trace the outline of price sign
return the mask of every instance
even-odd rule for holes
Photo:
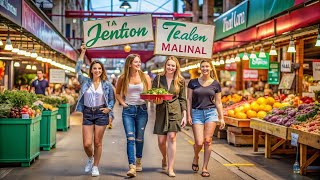
[[[292,146],[296,146],[297,148],[298,144],[298,141],[299,135],[295,133],[291,133],[291,144]]]

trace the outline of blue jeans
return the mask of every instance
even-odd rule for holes
[[[217,122],[219,121],[218,117],[218,113],[216,108],[211,108],[202,110],[198,109],[192,109],[192,123],[195,124],[200,124],[202,125],[208,122]]]
[[[125,108],[123,108],[122,117],[127,140],[127,153],[129,164],[135,164],[135,157],[140,158],[142,158],[142,154],[144,142],[144,136],[145,128],[148,120],[148,116],[147,107],[144,103],[144,105],[129,105],[129,107]],[[135,151],[136,149],[136,153],[135,155]]]

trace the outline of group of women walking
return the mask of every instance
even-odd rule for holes
[[[102,63],[98,61],[93,61],[90,66],[89,73],[89,77],[85,77],[80,73],[86,48],[83,44],[81,48],[82,51],[76,66],[79,81],[81,84],[81,90],[77,105],[76,110],[83,112],[83,124],[82,128],[84,149],[88,158],[84,169],[87,173],[91,172],[92,176],[99,176],[99,172],[98,167],[102,151],[102,141],[104,132],[109,122],[109,116],[113,115],[112,111],[116,98],[123,108],[122,115],[122,119],[127,141],[127,154],[129,166],[127,176],[134,177],[143,170],[142,165],[142,161],[144,141],[144,134],[148,119],[148,115],[147,102],[139,98],[142,92],[152,88],[163,88],[173,95],[173,100],[167,100],[157,99],[150,102],[156,104],[156,118],[153,133],[158,135],[158,144],[162,157],[161,167],[171,177],[175,177],[174,168],[174,164],[176,152],[176,136],[179,131],[189,123],[192,127],[195,141],[193,162],[190,166],[194,172],[199,172],[199,153],[204,145],[204,157],[201,175],[204,177],[209,177],[208,167],[212,146],[212,137],[218,121],[221,123],[220,128],[224,128],[225,125],[223,117],[221,98],[221,88],[219,83],[213,72],[213,67],[210,62],[205,60],[201,61],[200,66],[201,74],[199,78],[190,80],[186,94],[186,86],[185,79],[181,76],[179,60],[173,56],[168,57],[165,62],[164,68],[164,72],[156,77],[151,84],[151,78],[146,74],[141,71],[141,60],[139,55],[135,54],[130,54],[126,59],[124,70],[117,83],[115,93],[112,85],[107,80],[106,71]]]

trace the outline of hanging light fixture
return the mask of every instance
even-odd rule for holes
[[[33,47],[32,52],[30,56],[33,58],[37,58],[38,54],[36,52],[34,48],[34,41],[33,43]]]
[[[15,62],[14,65],[14,67],[20,67],[20,63],[19,62]]]
[[[31,55],[30,51],[29,53],[28,44],[28,38],[27,40],[27,47],[25,55],[26,57],[30,57]]]
[[[246,47],[244,53],[244,54],[242,58],[242,60],[249,60],[248,53],[247,55],[246,49]]]
[[[4,50],[6,50],[11,51],[13,48],[10,38],[10,30],[8,26],[8,35],[6,40],[6,44]]]
[[[125,45],[124,47],[124,51],[128,53],[129,51],[130,53],[131,49],[130,45]]]
[[[40,46],[39,53],[37,57],[36,56],[36,60],[40,61],[44,60],[43,59],[41,55],[41,44],[39,44]]]
[[[293,53],[297,51],[295,49],[295,45],[294,41],[293,36],[291,36],[288,49],[287,52]]]
[[[250,58],[257,58],[255,53],[255,49],[253,44],[253,48],[250,55]]]
[[[235,61],[234,55],[232,54],[230,59],[230,63],[234,63]]]
[[[223,56],[221,56],[220,61],[220,65],[223,65],[225,63],[224,60]]]
[[[319,47],[320,45],[320,25],[318,25],[319,27],[318,26],[318,31],[317,40],[315,46]]]
[[[31,65],[27,65],[26,68],[27,69],[31,69]]]
[[[238,51],[235,58],[235,62],[240,62],[241,61]]]
[[[131,9],[131,6],[126,0],[124,1],[123,2],[120,6],[121,9]]]
[[[18,53],[19,51],[18,45],[16,44],[18,44],[16,40],[16,36],[15,38],[15,42],[14,40],[15,44],[15,47],[13,47],[12,52],[14,53]]]
[[[220,63],[219,56],[216,61],[216,65],[219,66],[220,66]]]
[[[259,54],[259,58],[266,58],[266,55],[263,47],[263,43],[261,43],[261,46]]]
[[[20,32],[20,44],[18,49],[20,50],[16,53],[19,55],[24,55],[26,53],[23,49],[22,42],[22,32]]]
[[[3,46],[3,42],[1,38],[0,39],[0,46]]]
[[[31,69],[33,70],[37,70],[37,67],[34,65],[32,65]]]
[[[277,51],[276,50],[274,41],[273,40],[269,54],[270,55],[277,55]]]
[[[230,56],[228,55],[225,62],[226,64],[230,64],[231,63],[230,60]]]

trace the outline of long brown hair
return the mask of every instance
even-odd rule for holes
[[[209,63],[210,67],[211,67],[210,76],[211,78],[219,82],[219,81],[216,71],[215,67],[214,67],[210,61],[206,60],[202,60],[200,63],[200,69],[203,62],[204,63]]]
[[[123,74],[121,75],[122,79],[122,83],[121,92],[124,96],[127,92],[128,86],[129,86],[130,78],[130,66],[135,58],[137,57],[141,60],[139,55],[137,54],[131,54],[127,56],[126,60]],[[147,80],[145,74],[140,70],[138,71],[139,75],[142,82],[143,83],[144,91],[147,89]]]
[[[166,60],[164,66],[164,70],[162,74],[160,75],[165,75],[166,73],[166,66],[168,61],[171,60],[175,62],[176,64],[176,71],[174,73],[174,77],[173,79],[174,83],[174,87],[176,94],[179,94],[180,90],[180,86],[182,86],[184,79],[181,74],[180,65],[179,61],[178,60],[175,56],[169,56]]]
[[[94,64],[100,64],[100,65],[102,69],[102,73],[100,77],[100,79],[105,81],[108,80],[107,76],[106,71],[103,64],[99,61],[98,60],[94,60],[94,62],[93,60],[90,66],[89,72],[89,76],[92,80],[93,78],[93,76],[92,71],[91,73]]]

